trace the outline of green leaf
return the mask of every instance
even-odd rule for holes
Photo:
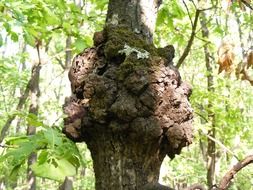
[[[166,16],[167,18],[168,13],[168,9],[166,8],[162,8],[159,12],[156,23],[158,26],[164,23]]]
[[[224,33],[223,29],[219,26],[217,26],[216,28],[215,26],[214,32],[220,34],[218,35],[223,35]]]
[[[31,46],[35,46],[35,38],[31,35],[29,33],[25,33],[24,36],[24,38],[26,42],[27,43]]]
[[[76,40],[74,44],[74,45],[78,52],[81,52],[82,51],[87,47],[86,42],[83,38],[78,37],[77,39],[76,37]]]
[[[47,150],[42,150],[39,155],[38,158],[38,164],[40,165],[44,163],[48,160],[48,154]]]
[[[19,38],[17,34],[14,32],[9,33],[11,34],[11,39],[15,42],[17,42]]]
[[[3,44],[3,39],[1,34],[0,37],[0,48]]]
[[[11,167],[13,167],[10,171],[15,170],[15,167],[23,164],[26,159],[31,153],[35,151],[36,147],[37,146],[32,143],[29,142],[25,142],[20,144],[20,147],[19,147],[15,149],[10,149],[4,156],[0,157],[0,162],[6,161],[10,162]]]
[[[183,10],[183,8],[179,5],[177,1],[174,1],[173,6],[173,14],[176,14],[176,17],[180,19],[182,19],[184,17],[185,13]]]
[[[18,136],[14,137],[9,137],[5,138],[5,143],[8,145],[18,145],[25,142],[28,142],[28,137],[26,136]]]
[[[43,131],[44,136],[47,141],[47,143],[51,145],[53,147],[54,145],[58,145],[58,146],[62,144],[62,139],[59,135],[59,131],[58,133],[57,131],[52,129],[53,128],[48,128],[47,130]]]
[[[57,15],[54,14],[50,9],[46,9],[47,12],[46,13],[45,18],[46,20],[49,25],[56,25],[60,23],[60,21]]]
[[[22,164],[21,163],[13,167],[10,174],[10,178],[16,178],[18,175],[19,169],[21,168]]]
[[[35,114],[29,113],[26,119],[29,125],[35,127],[37,127],[44,126],[43,122],[41,122]]]
[[[65,177],[68,176],[74,176],[76,173],[76,169],[68,160],[64,159],[57,160],[56,158],[52,158],[51,162],[45,162],[42,164],[36,163],[32,165],[32,169],[36,175],[37,176],[46,178],[58,181],[64,181]]]

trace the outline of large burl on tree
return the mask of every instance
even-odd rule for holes
[[[158,184],[160,166],[166,154],[171,158],[180,153],[181,149],[192,142],[192,124],[193,112],[188,100],[191,93],[191,87],[183,82],[177,69],[173,67],[172,60],[174,56],[174,48],[170,45],[163,48],[155,48],[152,42],[157,11],[161,1],[155,0],[134,0],[130,1],[122,0],[109,0],[108,10],[105,27],[102,32],[96,32],[94,36],[94,47],[86,49],[74,58],[69,74],[73,95],[65,103],[64,110],[68,117],[65,120],[64,133],[75,142],[85,142],[91,152],[96,180],[96,190],[127,190],[156,189],[172,189]]]
[[[192,110],[188,101],[191,91],[190,86],[183,82],[178,71],[172,65],[172,60],[174,56],[174,46],[156,49],[153,45],[146,42],[138,35],[123,27],[108,26],[101,32],[94,33],[94,47],[86,49],[80,54],[76,56],[69,72],[73,95],[65,102],[64,111],[68,116],[65,120],[64,133],[75,142],[86,142],[91,152],[96,179],[96,189],[102,190],[107,189],[132,189],[141,189],[148,185],[157,183],[161,164],[166,154],[171,158],[180,153],[181,149],[192,142]]]

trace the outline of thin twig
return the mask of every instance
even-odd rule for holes
[[[190,20],[192,28],[193,28],[193,23],[189,10],[187,5],[184,0],[183,1],[183,3],[186,8],[188,16]]]
[[[17,146],[12,146],[4,144],[0,144],[0,147],[3,148],[17,148]]]
[[[203,134],[206,136],[211,140],[217,144],[224,149],[224,150],[232,155],[239,161],[239,159],[237,155],[235,155],[235,153],[228,148],[218,140],[205,133],[202,131],[199,132]]]
[[[188,55],[190,51],[191,47],[193,43],[194,38],[196,33],[195,34],[196,30],[199,16],[201,11],[197,9],[195,15],[194,24],[193,22],[192,32],[190,38],[186,47],[176,66],[178,69],[181,66],[185,59]]]

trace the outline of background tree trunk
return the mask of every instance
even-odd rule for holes
[[[214,141],[208,137],[207,142],[208,140],[207,147],[207,183],[210,190],[215,183],[215,170],[216,150],[216,145]],[[208,49],[208,44],[205,44],[204,47],[205,58],[207,73],[208,71],[207,82],[207,88],[209,92],[214,92],[213,81],[212,69],[210,61],[210,53]],[[211,110],[212,106],[213,106],[211,101],[209,99],[208,108],[209,108],[208,113],[208,118],[211,122],[211,126],[209,130],[208,131],[208,135],[215,139],[215,115]],[[209,31],[207,27],[206,18],[206,16],[204,12],[202,12],[201,17],[202,36],[205,38],[209,38]]]
[[[29,110],[29,114],[32,114],[36,116],[38,115],[39,103],[40,90],[39,87],[39,80],[40,76],[41,64],[39,48],[39,46],[37,46],[38,54],[38,63],[35,63],[32,69],[31,82],[32,80],[30,87],[30,92],[31,102]],[[30,166],[34,163],[35,163],[37,158],[36,153],[33,153],[29,156],[28,161],[27,179],[28,185],[28,189],[31,190],[35,190],[36,188],[36,177],[34,173],[31,169]],[[27,131],[27,135],[34,135],[36,132],[36,128],[32,126],[28,126]]]

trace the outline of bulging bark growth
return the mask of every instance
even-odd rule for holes
[[[93,160],[97,190],[114,189],[121,190],[144,189],[151,186],[157,187],[161,163],[166,155],[171,158],[180,153],[181,149],[192,142],[192,121],[193,115],[188,99],[191,93],[191,87],[181,80],[179,72],[173,67],[172,62],[174,55],[173,45],[157,49],[139,35],[125,27],[107,25],[103,31],[94,34],[94,47],[86,49],[74,58],[69,74],[73,95],[65,102],[64,111],[68,116],[65,121],[64,133],[75,142],[85,141],[90,149]]]

